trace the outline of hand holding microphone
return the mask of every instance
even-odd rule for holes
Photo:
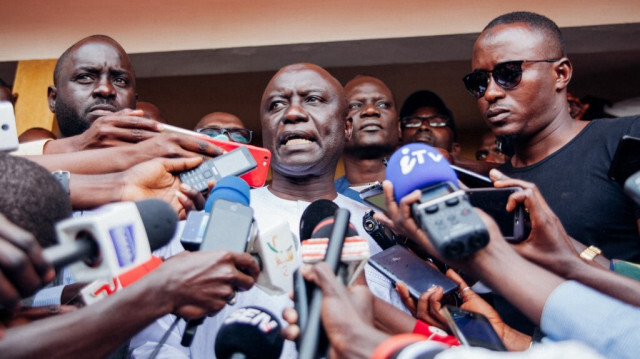
[[[442,257],[452,260],[469,255],[486,246],[489,240],[489,235],[485,225],[469,203],[467,195],[457,188],[457,176],[440,152],[427,145],[419,143],[412,143],[397,150],[389,159],[386,174],[387,179],[393,183],[393,187],[386,184],[386,200],[390,216],[410,233],[418,232],[416,224],[407,223],[407,216],[411,216],[424,232],[431,244]],[[393,188],[393,196],[387,192]],[[400,208],[395,204],[399,200]]]

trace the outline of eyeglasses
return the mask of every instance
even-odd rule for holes
[[[409,116],[401,118],[401,123],[403,128],[417,128],[421,126],[426,121],[429,127],[438,128],[445,127],[449,125],[449,120],[447,117],[439,115],[433,115],[431,116],[422,117],[420,116]]]
[[[251,143],[253,131],[246,129],[236,128],[228,129],[222,128],[215,126],[207,126],[209,127],[200,128],[196,130],[196,132],[205,134],[211,137],[217,136],[221,134],[227,135],[231,140],[235,142],[246,143]]]
[[[508,90],[515,88],[521,81],[523,72],[522,67],[522,63],[539,63],[541,62],[552,63],[561,59],[550,59],[548,60],[523,60],[502,62],[496,65],[491,71],[483,70],[476,70],[464,77],[463,81],[468,92],[477,98],[483,97],[489,85],[490,75],[501,88]]]

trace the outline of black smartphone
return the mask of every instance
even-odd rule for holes
[[[400,245],[396,245],[374,255],[369,258],[369,264],[374,268],[387,277],[394,283],[403,282],[407,287],[412,297],[416,299],[424,292],[434,285],[441,286],[444,290],[445,295],[454,291],[459,286],[453,281],[433,267],[429,265],[422,259],[410,252],[404,247]]]
[[[466,346],[477,347],[481,347],[496,351],[506,351],[506,348],[498,335],[487,318],[483,314],[467,311],[454,306],[446,305],[444,308],[444,314],[450,328],[461,344]]]
[[[217,181],[223,177],[232,176],[238,176],[255,169],[257,165],[255,160],[246,146],[241,146],[233,150],[204,162],[197,167],[193,169],[181,172],[179,176],[182,182],[191,186],[201,192],[207,191],[209,181],[213,180]]]
[[[640,138],[624,135],[620,141],[617,148],[611,163],[608,175],[611,179],[623,186],[627,178],[640,170]]]
[[[472,171],[453,165],[450,166],[455,172],[459,180],[469,188],[482,188],[493,187],[493,184],[489,177],[481,175]]]
[[[371,207],[378,211],[387,214],[387,209],[383,189],[381,184],[377,184],[370,187],[359,192],[360,198]]]
[[[217,199],[213,204],[206,229],[203,235],[203,239],[200,248],[201,251],[222,249],[234,252],[245,252],[251,235],[253,224],[253,209],[245,205],[223,199]]]
[[[523,206],[517,206],[513,212],[506,212],[506,206],[509,196],[513,193],[522,190],[520,187],[495,188],[473,188],[465,191],[472,206],[481,209],[493,218],[498,225],[504,237],[507,241],[516,242],[523,241],[528,237],[530,230],[530,225]]]

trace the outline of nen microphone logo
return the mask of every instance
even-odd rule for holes
[[[226,318],[224,323],[226,324],[234,322],[244,324],[248,324],[252,326],[256,327],[260,330],[265,333],[269,333],[273,329],[278,327],[278,322],[270,315],[258,309],[254,308],[241,308],[231,314]]]
[[[109,229],[109,233],[118,259],[118,263],[120,267],[128,266],[134,263],[136,259],[136,251],[134,233],[133,224],[120,226]]]
[[[425,155],[429,157],[432,161],[438,163],[442,161],[443,157],[442,153],[434,153],[426,149],[422,149],[413,151],[406,147],[401,150],[402,156],[399,162],[402,174],[406,175],[412,172],[416,165],[416,164],[423,165],[426,160]]]

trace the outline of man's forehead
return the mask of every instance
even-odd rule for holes
[[[332,93],[340,92],[341,88],[338,82],[325,70],[319,67],[315,66],[298,65],[283,68],[271,80],[265,92],[309,91],[320,91]]]
[[[65,66],[71,66],[75,68],[84,67],[102,66],[107,64],[112,67],[125,71],[131,71],[131,65],[127,54],[118,46],[105,40],[92,39],[79,44],[74,48],[71,51],[65,62]]]
[[[547,46],[543,34],[532,29],[527,24],[521,23],[498,25],[484,31],[478,38],[474,46],[473,55],[473,64],[474,68],[482,62],[490,61],[495,63],[512,60],[516,60],[537,59],[544,54]]]
[[[381,81],[377,79],[373,78],[364,78],[363,80],[355,79],[351,81],[346,85],[345,89],[348,98],[355,96],[360,96],[375,93],[378,95],[381,95],[385,97],[392,97],[390,89]]]

